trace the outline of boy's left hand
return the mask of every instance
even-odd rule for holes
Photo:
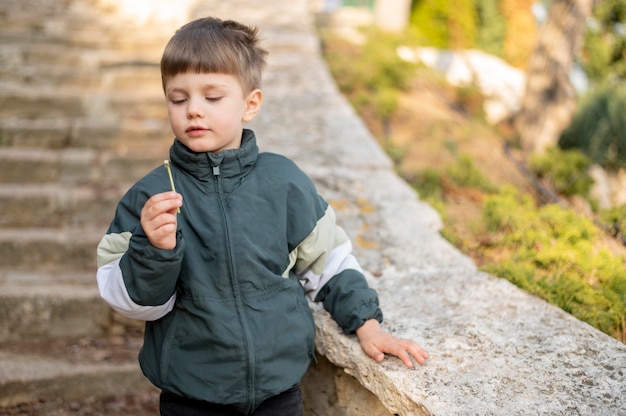
[[[429,354],[413,341],[406,339],[400,339],[383,330],[376,319],[372,319],[365,322],[366,323],[356,330],[361,346],[365,353],[377,362],[382,362],[386,353],[394,355],[401,359],[408,368],[412,368],[413,364],[409,355],[412,355],[419,364],[424,364],[429,357]]]

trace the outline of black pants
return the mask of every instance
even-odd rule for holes
[[[216,404],[208,402],[186,398],[167,392],[162,392],[160,398],[160,412],[161,416],[240,416],[245,414],[238,410],[235,406]],[[264,401],[251,413],[247,416],[303,416],[302,397],[300,386],[301,385],[297,384],[288,390]]]

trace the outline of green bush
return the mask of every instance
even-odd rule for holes
[[[423,170],[415,175],[414,177],[409,179],[409,182],[413,188],[417,190],[420,197],[424,199],[429,198],[434,198],[441,199],[442,195],[441,184],[442,173],[434,169],[429,168]]]
[[[626,22],[626,3],[622,0],[604,0],[597,3],[594,9],[593,18],[585,34],[582,59],[585,70],[591,81],[600,82],[607,79],[611,79],[615,82],[624,81],[626,77],[626,31],[622,28]]]
[[[480,0],[476,1],[478,30],[477,33],[477,47],[488,53],[501,57],[503,56],[503,46],[506,33],[506,22],[499,8],[500,0]]]
[[[579,150],[575,149],[565,151],[555,147],[552,147],[542,154],[533,154],[529,159],[529,167],[531,171],[541,178],[547,179],[559,193],[568,196],[576,195],[587,196],[591,187],[593,184],[593,180],[588,172],[591,162],[589,158]]]
[[[626,167],[626,84],[616,85],[607,84],[591,92],[582,102],[570,125],[562,134],[559,140],[559,146],[564,149],[579,149],[589,157],[594,162],[606,168],[613,168]]]
[[[480,170],[476,168],[470,155],[460,154],[457,159],[456,164],[448,167],[447,171],[451,180],[458,186],[474,188],[485,191],[490,192],[495,190],[494,186],[486,179]]]
[[[626,236],[626,204],[621,204],[623,205],[616,206],[606,209],[599,210],[598,215],[600,222],[604,224],[605,229],[611,233],[615,236],[619,235]]]
[[[444,0],[418,0],[412,2],[411,25],[417,29],[421,39],[428,45],[444,49],[448,48],[450,44],[450,34],[448,26],[448,22],[450,14],[450,5],[448,1]]]
[[[416,28],[423,43],[442,49],[468,49],[474,47],[477,36],[477,10],[473,0],[459,0],[452,2],[445,0],[417,0],[412,3],[411,25]]]
[[[499,260],[485,263],[483,270],[507,279],[518,286],[558,306],[567,312],[608,334],[621,338],[625,330],[623,322],[626,317],[626,265],[623,258],[612,254],[607,250],[599,248],[597,231],[591,220],[553,204],[537,207],[531,199],[518,193],[513,189],[507,188],[498,194],[487,197],[483,213],[486,229],[493,234],[489,247],[484,248],[488,258]]]

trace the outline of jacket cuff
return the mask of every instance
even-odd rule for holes
[[[323,302],[325,308],[346,334],[352,334],[369,319],[376,319],[382,323],[383,315],[379,306],[378,297],[376,291],[368,287],[365,277],[359,271],[351,269],[346,269],[331,279],[320,291],[314,301]]]
[[[177,242],[176,247],[172,250],[165,250],[154,247],[149,241],[141,229],[131,237],[128,250],[120,261],[120,266],[128,293],[132,301],[143,306],[156,306],[167,302],[175,292],[183,255],[185,244],[181,231],[179,229],[176,236]]]
[[[344,333],[348,334],[352,334],[368,320],[372,319],[376,319],[379,323],[383,323],[383,317],[382,310],[379,308],[377,303],[369,303],[360,306],[349,315],[344,323],[340,325]]]

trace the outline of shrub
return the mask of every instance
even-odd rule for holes
[[[554,204],[538,207],[528,197],[518,194],[513,189],[507,188],[498,194],[487,197],[483,213],[485,225],[494,235],[489,247],[484,248],[487,261],[483,269],[490,273],[506,278],[523,289],[535,294],[556,305],[579,319],[585,321],[604,332],[622,339],[625,331],[623,321],[626,317],[626,264],[622,257],[611,254],[608,250],[599,248],[597,232],[591,220]]]
[[[626,22],[626,3],[622,0],[603,0],[595,5],[593,15],[585,35],[583,47],[582,59],[587,76],[595,82],[610,79],[616,82],[626,79],[626,32],[623,27]]]
[[[626,236],[626,203],[621,205],[612,207],[608,209],[600,210],[598,214],[600,221],[604,224],[605,228],[615,236],[621,235]]]
[[[626,167],[626,116],[624,112],[626,105],[626,85],[613,85],[607,84],[591,92],[582,102],[570,125],[562,134],[559,140],[559,146],[564,149],[578,149],[585,153],[593,161],[606,168],[613,168]]]
[[[425,44],[444,49],[466,49],[474,47],[477,34],[477,10],[473,0],[459,0],[452,2],[445,0],[422,0],[412,2],[411,25],[417,29],[420,37]]]
[[[593,180],[588,172],[591,162],[589,158],[579,150],[575,149],[569,150],[562,150],[555,147],[551,147],[544,154],[535,154],[530,157],[529,162],[529,167],[535,174],[541,178],[546,179],[553,185],[557,192],[567,196],[577,195],[587,196],[591,187],[593,184]]]
[[[470,156],[465,154],[458,155],[457,163],[447,168],[450,178],[457,186],[476,188],[485,191],[490,192],[495,190],[494,186],[486,179],[480,170],[476,168]]]
[[[477,46],[482,50],[488,53],[501,57],[503,56],[503,45],[506,33],[506,22],[498,6],[500,0],[478,0],[476,4],[477,10],[478,29],[477,38]]]

